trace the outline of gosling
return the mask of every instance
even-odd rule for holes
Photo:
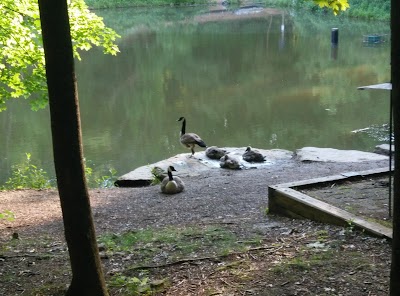
[[[266,161],[264,156],[257,150],[252,150],[250,146],[248,146],[246,150],[242,156],[245,161],[250,162],[262,162]]]
[[[227,154],[224,155],[224,156],[220,158],[220,167],[223,168],[231,169],[236,170],[241,169],[240,163],[238,159],[236,157],[230,156]]]
[[[213,159],[219,159],[226,154],[226,150],[222,149],[223,148],[219,148],[216,146],[211,146],[206,149],[205,154],[208,158]]]

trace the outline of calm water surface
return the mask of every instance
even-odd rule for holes
[[[379,128],[388,123],[389,93],[384,91],[358,91],[358,86],[389,81],[389,43],[372,47],[363,43],[363,35],[389,32],[389,24],[342,20],[328,16],[314,16],[285,11],[259,12],[251,15],[227,13],[217,16],[223,21],[217,21],[216,13],[209,14],[207,6],[194,8],[132,9],[102,11],[97,13],[104,17],[107,24],[117,30],[122,37],[119,43],[121,53],[115,57],[103,55],[99,49],[83,54],[83,61],[76,63],[81,111],[85,158],[95,171],[104,173],[112,167],[121,175],[139,166],[155,162],[186,151],[178,142],[180,123],[175,121],[181,116],[187,117],[187,130],[198,133],[209,146],[250,146],[266,149],[278,148],[292,150],[307,146],[327,147],[371,151],[376,144],[385,142],[386,131]],[[6,112],[0,113],[0,128],[3,147],[0,159],[0,184],[9,177],[11,165],[24,161],[26,152],[32,153],[33,162],[53,175],[52,150],[48,109],[33,113],[23,100],[12,103]],[[330,35],[333,27],[339,27],[339,48],[332,49]],[[351,133],[367,127],[378,127],[377,133]]]

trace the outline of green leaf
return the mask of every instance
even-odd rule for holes
[[[0,112],[6,109],[7,101],[13,98],[28,98],[32,109],[37,110],[46,107],[48,103],[44,53],[41,36],[41,31],[38,4],[36,0],[0,0],[0,11],[3,15],[0,19],[0,61],[2,61],[0,65]],[[102,19],[90,11],[83,0],[69,1],[69,10],[71,30],[71,36],[73,44],[74,57],[80,59],[79,50],[89,50],[96,46],[103,48],[104,53],[114,55],[119,51],[115,42],[120,36],[113,30],[105,26]]]
[[[332,11],[336,16],[341,11],[345,11],[346,9],[350,7],[348,3],[348,0],[313,0],[313,2],[321,8],[323,8],[325,7],[332,10]]]

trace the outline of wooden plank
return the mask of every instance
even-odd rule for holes
[[[278,184],[273,186],[281,188],[287,188],[307,186],[313,185],[317,186],[318,185],[322,185],[326,183],[330,183],[347,180],[351,180],[355,178],[358,178],[370,176],[377,175],[390,172],[388,167],[384,167],[382,168],[374,169],[355,172],[346,172],[339,175],[333,175],[329,176],[310,179],[292,182]]]
[[[392,238],[392,229],[383,226],[377,223],[367,221],[355,215],[336,207],[316,199],[290,188],[282,188],[278,186],[269,186],[269,196],[268,200],[270,213],[282,214],[294,218],[307,218],[316,221],[333,224],[346,227],[352,225],[357,228],[362,229],[371,234],[380,237]]]
[[[390,171],[389,166],[388,167],[384,167],[375,169],[360,171],[359,171],[356,173],[360,176],[368,176],[380,174],[384,173],[388,173]],[[345,175],[348,173],[344,173],[341,175]],[[394,168],[392,165],[392,172]]]
[[[348,177],[346,177],[342,175],[333,175],[331,176],[309,179],[293,182],[285,183],[278,184],[273,186],[275,186],[281,188],[301,187],[302,186],[315,185],[333,182],[346,179]]]

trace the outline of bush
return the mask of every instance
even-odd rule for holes
[[[6,182],[4,186],[0,187],[0,190],[23,189],[44,189],[53,187],[51,184],[51,180],[47,177],[47,173],[43,169],[39,169],[38,167],[31,163],[31,153],[25,153],[26,157],[26,160],[20,164],[12,166],[12,174],[10,178]]]

